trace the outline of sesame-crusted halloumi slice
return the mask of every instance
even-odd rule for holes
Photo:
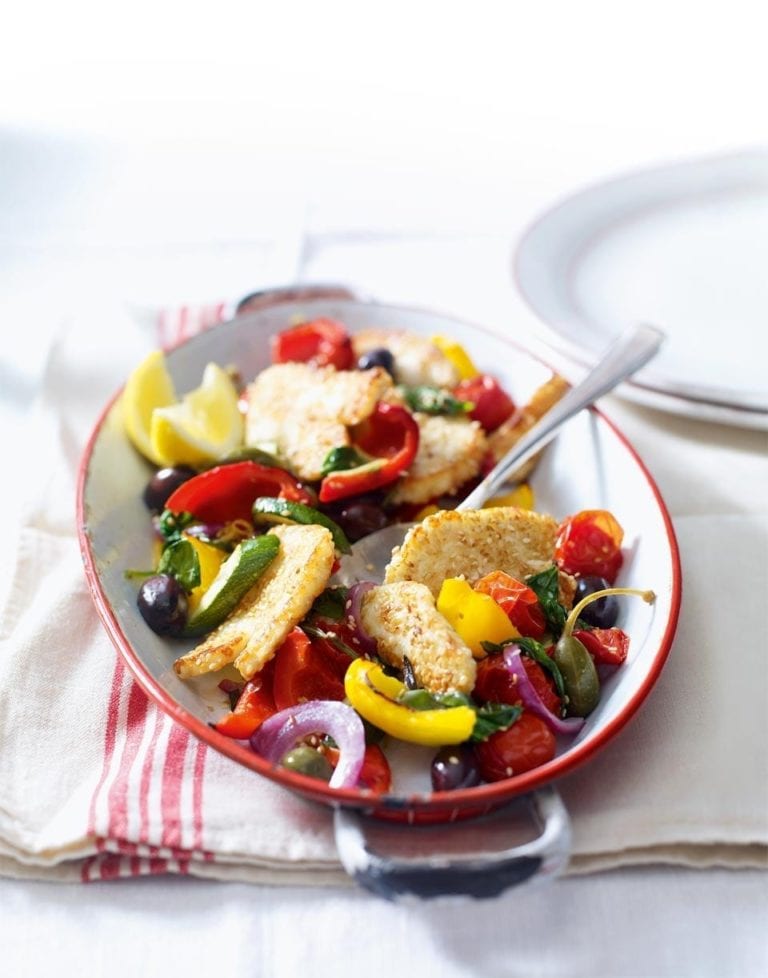
[[[482,427],[476,422],[463,417],[431,416],[417,412],[415,417],[419,427],[420,437],[417,454],[407,473],[396,485],[391,497],[394,503],[422,503],[442,494],[453,494],[459,487],[478,473],[486,450],[487,440]]]
[[[476,679],[476,666],[471,650],[436,609],[434,597],[425,585],[409,581],[402,581],[374,588],[364,596],[361,609],[362,624],[370,636],[376,640],[379,654],[385,661],[398,668],[403,667],[403,657],[407,655],[419,684],[433,692],[471,692]]]
[[[436,597],[445,578],[464,576],[471,585],[488,573],[500,570],[519,580],[545,569],[552,564],[558,523],[550,516],[511,507],[496,507],[482,510],[441,511],[428,517],[408,532],[402,545],[394,552],[385,574],[385,583],[407,580],[424,583]]]
[[[392,387],[392,378],[382,367],[364,371],[336,371],[332,366],[317,368],[304,364],[286,363],[273,365],[262,371],[248,389],[248,406],[245,441],[247,445],[271,446],[300,478],[311,481],[320,479],[323,462],[330,450],[351,443],[347,428],[366,419],[373,411],[377,403]]]
[[[257,583],[244,597],[228,619],[204,639],[197,647],[174,663],[177,674],[184,679],[218,669],[233,661],[245,679],[249,679],[271,659],[288,634],[307,614],[313,602],[326,586],[331,574],[334,561],[334,546],[332,536],[326,528],[315,525],[281,525],[269,531],[280,539],[280,551]]]
[[[394,357],[396,378],[398,382],[409,386],[423,384],[434,386],[451,388],[459,382],[460,376],[457,368],[439,348],[427,338],[405,331],[374,328],[367,328],[351,336],[353,349],[357,357],[376,349],[384,348],[389,350]]]
[[[530,401],[488,436],[488,446],[495,461],[499,461],[541,417],[555,405],[571,387],[560,375],[554,374],[551,378],[537,389],[532,396]],[[539,452],[514,473],[512,478],[518,481],[527,477],[536,465],[539,457]]]

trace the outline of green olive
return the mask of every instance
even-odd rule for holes
[[[289,751],[283,758],[281,763],[283,767],[301,774],[328,782],[333,774],[333,768],[326,757],[313,748],[307,745],[300,745]]]
[[[600,697],[600,683],[594,663],[584,644],[572,636],[564,634],[555,646],[554,659],[561,672],[568,700],[568,713],[577,716],[586,717],[596,706]]]

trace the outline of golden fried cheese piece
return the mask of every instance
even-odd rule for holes
[[[363,598],[361,615],[364,628],[377,643],[379,654],[386,662],[398,668],[403,668],[403,657],[407,655],[419,684],[433,692],[471,692],[476,679],[476,666],[471,650],[436,609],[434,597],[425,585],[407,580],[372,588]]]
[[[213,671],[233,662],[244,678],[249,679],[271,659],[288,634],[307,614],[316,598],[326,586],[331,575],[334,559],[334,545],[330,531],[318,525],[280,525],[269,531],[280,539],[280,550],[260,579],[244,597],[229,618],[207,636],[197,647],[174,663],[175,672],[183,679]]]
[[[553,517],[513,507],[496,507],[482,510],[442,511],[429,516],[409,531],[402,545],[395,550],[385,573],[385,582],[417,581],[427,586],[436,598],[444,579],[462,576],[471,584],[493,571],[500,570],[519,580],[543,570],[552,564],[558,523]]]
[[[560,375],[554,375],[535,391],[530,401],[488,436],[488,446],[495,461],[499,461],[541,417],[555,405],[571,387]],[[539,457],[538,453],[514,473],[514,480],[519,481],[525,479],[535,467]]]
[[[419,428],[420,438],[417,454],[407,474],[395,486],[390,499],[395,503],[424,503],[440,495],[454,493],[467,481],[478,474],[487,446],[486,436],[480,424],[463,417],[432,416],[418,412],[415,416]]]
[[[377,403],[392,387],[392,378],[382,367],[364,371],[338,371],[331,366],[319,368],[300,363],[284,363],[271,366],[262,371],[248,389],[248,404],[245,439],[247,445],[272,448],[300,478],[309,481],[320,480],[323,461],[333,448],[351,444],[347,428],[364,420],[372,413]]]
[[[376,328],[367,328],[353,335],[352,342],[354,353],[358,357],[375,349],[385,348],[391,352],[395,361],[395,369],[398,383],[410,386],[423,384],[443,388],[452,388],[459,382],[460,378],[457,368],[439,348],[427,338],[406,331]]]

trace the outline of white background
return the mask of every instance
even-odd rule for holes
[[[439,295],[438,306],[459,314],[527,317],[508,276],[508,258],[523,227],[554,198],[628,168],[765,144],[768,136],[766,35],[762,3],[416,3],[30,4],[4,12],[0,43],[0,370],[2,436],[12,448],[18,415],[32,399],[47,339],[58,317],[29,314],[58,304],[62,316],[101,297],[149,310],[162,303],[225,299],[253,288],[250,270],[267,241],[281,240],[274,275],[341,276],[394,302]],[[149,882],[71,891],[48,884],[0,883],[0,959],[18,974],[62,973],[164,974],[175,965],[188,973],[299,973],[300,967],[341,974],[418,969],[425,974],[507,974],[704,975],[758,974],[765,963],[763,881],[755,874],[647,872],[568,881],[546,898],[540,893],[520,912],[519,952],[494,953],[494,934],[517,929],[514,902],[490,910],[479,933],[462,935],[460,910],[407,915],[362,896]],[[482,260],[472,282],[461,274],[467,248]]]

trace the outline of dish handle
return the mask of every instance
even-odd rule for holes
[[[539,835],[531,841],[490,853],[465,853],[449,856],[427,852],[420,844],[418,856],[405,858],[386,853],[380,845],[374,851],[368,833],[373,823],[381,825],[381,821],[362,816],[352,809],[336,808],[334,824],[336,846],[345,871],[363,887],[389,900],[413,897],[425,899],[450,896],[467,896],[479,899],[495,897],[515,886],[530,881],[551,878],[561,873],[567,864],[571,841],[570,818],[559,794],[551,785],[517,800],[527,802],[529,813],[539,828]],[[456,831],[470,832],[469,822],[453,826]],[[508,809],[503,809],[502,816],[508,816]]]
[[[234,305],[233,317],[243,316],[271,306],[286,302],[298,302],[321,299],[338,300],[363,300],[364,296],[344,285],[335,283],[303,284],[297,284],[265,289],[252,292],[242,298]]]

